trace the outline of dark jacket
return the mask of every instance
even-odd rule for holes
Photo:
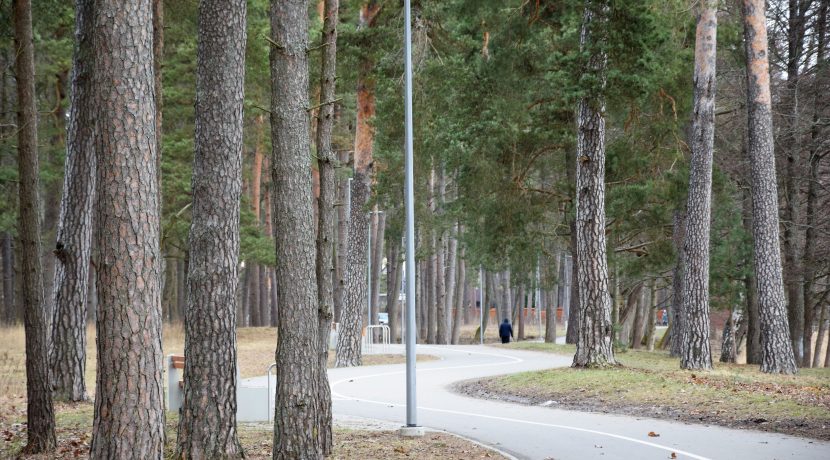
[[[513,330],[511,324],[508,322],[504,322],[500,324],[499,333],[500,337],[513,336]]]

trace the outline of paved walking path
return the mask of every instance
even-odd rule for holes
[[[830,443],[777,434],[631,417],[570,411],[469,398],[450,391],[451,383],[466,379],[570,365],[570,357],[537,352],[477,346],[444,346],[418,345],[418,353],[439,356],[441,360],[417,364],[418,425],[449,431],[478,441],[523,459],[670,459],[673,453],[680,459],[830,459]],[[403,364],[329,370],[335,415],[354,416],[403,423],[405,419],[405,369]],[[403,353],[402,345],[392,345],[386,352]],[[649,432],[659,433],[660,437],[648,437]]]

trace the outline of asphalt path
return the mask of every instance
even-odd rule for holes
[[[452,383],[474,378],[570,365],[570,357],[544,353],[483,346],[446,346],[418,345],[417,353],[438,356],[441,360],[417,363],[418,425],[459,434],[522,459],[743,459],[830,459],[830,443],[771,433],[674,422],[636,417],[589,413],[471,398],[454,393],[451,389]],[[404,364],[330,369],[334,415],[367,418],[405,424],[405,369]],[[382,351],[389,353],[403,353],[402,346],[393,345]],[[649,437],[649,432],[657,433],[658,437]]]

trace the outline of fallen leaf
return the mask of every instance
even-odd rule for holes
[[[670,459],[671,457],[671,459],[675,459],[677,458],[677,454],[674,452],[672,452],[671,455]]]
[[[651,430],[648,434],[649,437],[657,437],[661,436],[659,434],[652,431]]]

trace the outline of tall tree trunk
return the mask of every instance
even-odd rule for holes
[[[824,339],[828,332],[828,328],[830,327],[830,303],[824,302],[820,310],[818,333],[813,354],[812,367],[820,367],[821,363],[821,352],[824,346]],[[830,348],[830,342],[827,347]]]
[[[416,323],[419,327],[418,332],[418,338],[421,344],[426,341],[427,333],[427,325],[428,321],[427,316],[428,290],[427,288],[428,274],[428,258],[427,260],[418,261],[418,269],[420,273],[418,277],[419,283],[419,289],[418,300],[416,304],[416,315],[417,313]]]
[[[525,340],[525,318],[528,307],[529,289],[526,285],[522,285],[519,291],[517,306],[518,314],[518,328],[517,341]]]
[[[747,329],[746,360],[747,364],[761,364],[760,327],[760,313],[759,311],[757,283],[753,271],[749,271],[744,279],[744,283],[746,295]],[[744,188],[742,204],[742,223],[744,230],[747,234],[752,234],[753,223],[752,222],[752,200],[751,193]],[[749,264],[754,263],[753,258],[751,257],[743,263]]]
[[[364,57],[359,64],[357,99],[358,108],[356,125],[354,157],[354,175],[352,183],[349,224],[349,238],[348,249],[345,301],[341,314],[336,359],[336,367],[357,366],[361,364],[361,340],[362,308],[366,305],[368,293],[367,260],[367,233],[370,229],[366,206],[371,194],[371,180],[373,172],[373,151],[374,129],[371,123],[375,113],[375,83],[373,73],[373,61],[368,57]],[[380,7],[377,1],[371,0],[361,7],[360,19],[362,27],[372,27]]]
[[[605,231],[605,109],[604,92],[607,57],[602,47],[606,39],[608,3],[601,1],[586,1],[580,38],[581,50],[588,51],[589,57],[585,70],[597,75],[601,83],[599,88],[591,88],[591,94],[580,99],[578,111],[578,136],[576,178],[576,240],[580,322],[573,367],[599,367],[616,364],[613,351],[610,297],[608,289],[608,278]]]
[[[4,308],[3,317],[5,324],[13,324],[16,318],[15,293],[14,284],[15,286],[14,254],[12,238],[9,232],[3,232],[0,238],[0,252],[2,252],[2,269],[3,273],[2,275]]]
[[[92,217],[95,194],[95,153],[93,149],[94,136],[91,97],[91,74],[93,2],[89,0],[79,0],[76,5],[75,25],[76,47],[74,54],[69,126],[68,131],[66,163],[59,221],[54,252],[57,259],[53,289],[53,303],[52,340],[50,363],[53,378],[52,387],[56,399],[64,401],[83,401],[88,399],[84,376],[86,364],[86,304],[87,300],[92,232]]]
[[[650,289],[648,314],[645,337],[644,340],[645,340],[648,351],[654,351],[656,328],[656,319],[658,303],[657,291],[656,286],[656,282],[652,280],[650,283]]]
[[[178,427],[176,458],[244,458],[238,437],[236,420],[237,394],[236,302],[238,287],[239,231],[243,137],[243,118],[246,24],[246,0],[201,0],[199,5],[195,117],[195,151],[192,182],[193,200],[189,244],[190,252],[185,329],[184,399]]]
[[[277,349],[275,355],[277,370],[273,459],[320,459],[324,455],[318,428],[320,419],[319,354],[310,352],[319,348],[319,303],[316,276],[316,254],[311,170],[309,166],[310,124],[307,111],[309,79],[308,60],[308,13],[306,1],[271,1],[271,39],[273,43],[270,54],[271,74],[271,136],[273,149],[272,174],[274,205],[273,225],[276,239],[277,281],[282,302],[279,314]]]
[[[153,0],[152,8],[153,8],[152,20],[153,28],[153,60],[154,82],[154,94],[156,105],[156,134],[157,150],[156,167],[158,186],[158,197],[159,203],[162,203],[162,192],[161,181],[162,169],[161,165],[162,151],[162,123],[163,119],[162,114],[163,101],[162,80],[162,67],[164,43],[164,4],[163,0]]]
[[[571,224],[571,250],[572,258],[570,280],[570,298],[568,303],[566,337],[566,344],[576,344],[578,339],[580,324],[579,291],[577,267],[577,262],[578,258],[576,242],[576,225],[573,221]]]
[[[743,0],[743,12],[747,69],[747,95],[749,138],[749,152],[752,174],[754,252],[761,324],[762,372],[790,374],[797,372],[788,326],[783,284],[779,235],[777,186],[773,152],[773,137],[765,8],[764,0]]]
[[[432,254],[429,257],[427,271],[427,343],[433,344],[437,344],[438,312],[438,297],[440,293],[438,288],[439,268],[440,268],[436,249],[438,243],[434,231],[431,237]]]
[[[645,287],[645,282],[639,292],[639,298],[636,307],[630,345],[632,349],[637,349],[641,348],[644,334],[645,320],[648,313],[647,290]]]
[[[467,312],[467,303],[468,285],[466,271],[466,263],[464,259],[465,249],[462,245],[461,249],[457,249],[457,259],[455,263],[457,267],[457,279],[455,283],[456,290],[454,296],[455,301],[451,303],[449,309],[456,308],[453,312],[453,321],[451,335],[451,344],[455,345],[459,343],[460,335],[460,331],[463,321],[464,312]],[[459,233],[463,232],[463,227],[459,227]]]
[[[483,315],[480,321],[481,323],[481,336],[484,337],[489,323],[490,313],[490,305],[496,305],[497,300],[496,295],[496,284],[494,281],[493,273],[489,271],[485,271],[484,281],[485,285],[484,294],[484,301],[481,307],[481,314]],[[496,317],[496,325],[500,324],[500,318]]]
[[[805,242],[802,265],[805,270],[803,276],[802,295],[805,303],[804,316],[805,330],[811,333],[804,336],[804,347],[805,353],[804,366],[818,367],[819,363],[820,345],[824,338],[822,330],[826,331],[827,302],[816,304],[813,287],[818,263],[816,252],[818,234],[816,230],[819,220],[817,209],[821,207],[818,203],[819,175],[820,160],[828,153],[818,153],[823,140],[819,127],[822,112],[827,106],[826,95],[822,90],[822,84],[826,84],[828,76],[827,47],[827,24],[830,1],[822,0],[817,13],[816,34],[817,38],[816,51],[816,67],[814,79],[814,93],[808,178]],[[811,334],[816,313],[820,313],[819,325],[819,333],[812,360],[810,358]]]
[[[334,252],[335,248],[336,190],[336,173],[337,159],[332,147],[332,133],[334,122],[334,106],[336,83],[336,57],[338,12],[339,0],[324,0],[322,42],[327,45],[323,48],[321,60],[320,95],[321,103],[317,118],[316,142],[320,183],[320,193],[318,201],[318,217],[316,266],[318,302],[318,376],[318,424],[317,431],[322,454],[329,455],[332,450],[332,417],[331,394],[327,371],[327,365],[329,349],[329,339],[334,308],[333,278],[335,271]]]
[[[446,245],[447,249],[446,253],[446,257],[444,285],[445,289],[444,308],[444,317],[441,318],[445,324],[445,334],[443,343],[447,344],[451,343],[454,325],[452,324],[455,317],[453,308],[456,306],[457,300],[456,294],[457,280],[457,240],[456,238],[457,228],[456,224],[456,230],[451,230],[447,232]]]
[[[99,310],[97,325],[98,358],[94,422],[90,455],[94,458],[163,458],[165,413],[163,408],[159,230],[160,212],[156,166],[157,149],[154,100],[146,96],[154,93],[152,50],[152,6],[150,0],[141,0],[127,5],[115,0],[96,1],[95,31],[94,98],[97,134],[95,148],[98,160],[97,177],[97,237],[95,244],[100,257],[96,267],[98,280]],[[124,357],[129,357],[131,366],[124,366]],[[118,244],[129,240],[131,245]]]
[[[684,274],[684,248],[686,213],[680,210],[675,210],[673,214],[673,234],[672,238],[675,251],[676,260],[672,275],[672,304],[670,309],[671,315],[670,319],[672,332],[670,350],[670,356],[675,357],[680,357],[683,352],[683,340],[686,328],[685,321],[683,294],[684,288],[683,284]]]
[[[27,408],[27,443],[22,452],[26,454],[34,454],[53,450],[56,446],[55,421],[49,372],[48,351],[49,341],[43,287],[43,269],[41,263],[40,187],[37,142],[37,120],[31,0],[14,0],[13,5],[17,87],[18,164],[19,184],[18,238],[21,252],[22,296],[24,307],[25,329]]]
[[[277,327],[279,324],[279,287],[277,283],[276,273],[276,269],[272,269],[270,272],[270,281],[271,289],[270,293],[271,311],[271,318],[272,322],[271,327]]]
[[[241,294],[239,297],[239,311],[237,317],[237,327],[246,327],[250,326],[249,321],[249,297],[248,290],[250,285],[249,281],[251,274],[250,265],[246,264],[241,280]]]
[[[787,307],[790,336],[795,357],[797,363],[809,365],[809,358],[804,362],[804,353],[810,348],[802,346],[805,340],[809,343],[809,334],[805,327],[805,315],[803,291],[804,276],[803,257],[803,224],[801,188],[800,182],[803,172],[803,160],[799,122],[799,74],[803,51],[803,44],[806,26],[805,17],[807,3],[803,0],[789,0],[787,20],[787,45],[785,94],[783,96],[780,110],[785,112],[782,148],[785,160],[783,184],[785,198],[782,212],[783,226],[782,250],[784,258],[784,277],[787,294]]]
[[[260,278],[260,270],[265,268],[254,262],[251,262],[249,267],[248,290],[248,295],[249,325],[252,327],[259,327],[264,325],[261,319],[261,312],[260,305],[261,301]]]
[[[265,265],[260,265],[259,270],[259,304],[261,327],[267,327],[271,326],[271,308],[270,299],[268,291],[268,279],[271,268]]]
[[[372,246],[371,293],[371,314],[372,324],[378,324],[378,316],[380,309],[380,296],[381,276],[385,243],[385,226],[386,218],[385,213],[376,213],[376,231],[373,235]]]
[[[712,169],[714,136],[716,79],[717,37],[717,1],[706,0],[700,4],[697,20],[694,79],[694,102],[691,141],[691,160],[684,244],[683,303],[683,344],[680,366],[684,369],[712,369],[712,360],[709,339],[710,334],[709,305],[709,258],[712,184]]]
[[[401,290],[401,280],[403,261],[400,253],[401,249],[400,239],[396,238],[387,245],[387,311],[389,319],[390,335],[390,339],[391,343],[397,343],[401,337],[400,330],[401,326],[399,294]]]
[[[250,196],[256,226],[259,227],[261,223],[262,179],[264,138],[264,115],[258,115],[254,121],[256,136],[252,169]],[[268,326],[264,321],[262,306],[263,302],[261,285],[262,275],[265,267],[254,261],[250,261],[250,272],[248,292],[249,298],[250,325],[254,327]]]
[[[724,325],[722,337],[721,355],[719,361],[723,363],[735,363],[737,356],[737,341],[736,320],[738,315],[737,311],[733,310],[728,317]]]
[[[334,296],[334,321],[340,322],[341,312],[345,303],[346,281],[348,275],[347,264],[349,219],[350,219],[349,206],[349,180],[340,176],[338,179],[337,234],[337,255],[336,259],[337,267],[337,281],[335,285]],[[339,168],[347,168],[349,161],[349,152],[344,150],[339,153]]]
[[[561,262],[564,256],[562,253],[556,253],[554,265],[554,271],[555,275],[551,276],[550,268],[546,266],[545,271],[546,277],[544,285],[549,286],[552,278],[555,280],[552,288],[549,292],[556,293],[548,297],[548,301],[545,302],[545,334],[544,341],[547,343],[556,343],[556,317],[558,306],[558,296],[559,288],[562,284],[562,278],[559,274],[563,271]],[[552,296],[557,301],[549,301]]]

